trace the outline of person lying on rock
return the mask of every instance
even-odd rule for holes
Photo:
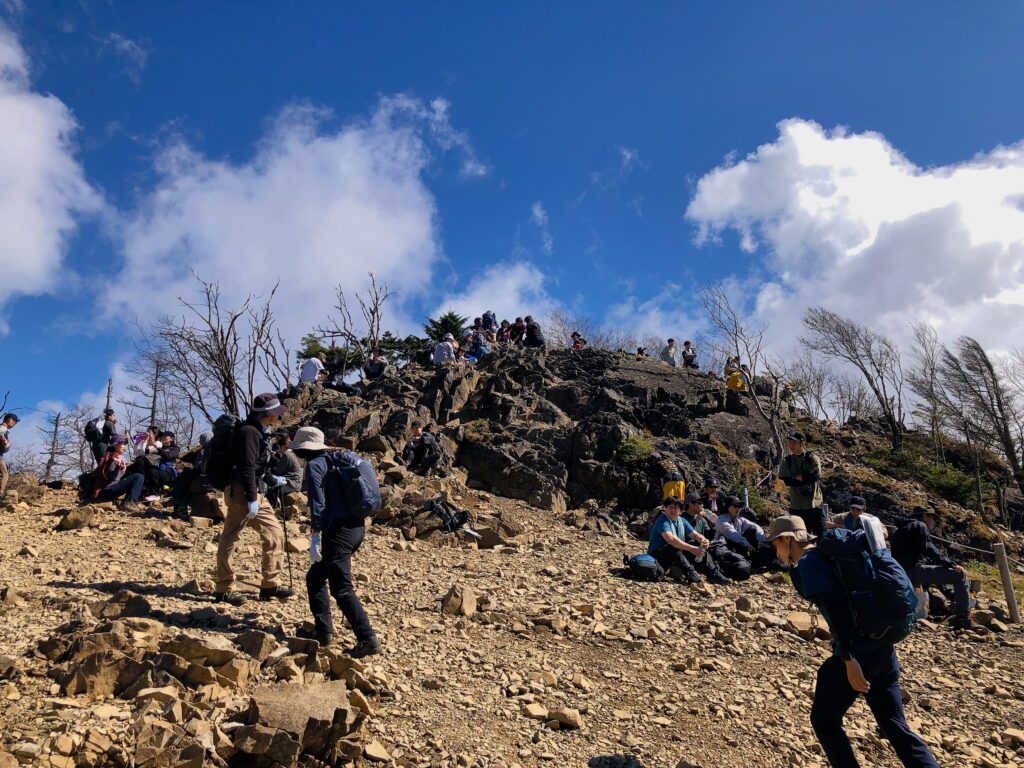
[[[832,655],[819,667],[810,715],[812,727],[832,768],[857,768],[859,764],[843,726],[843,717],[862,693],[879,727],[906,768],[939,768],[935,758],[920,737],[912,731],[905,718],[900,681],[900,666],[893,644],[864,636],[857,631],[850,605],[850,599],[829,558],[818,551],[815,542],[800,516],[786,515],[773,520],[768,537],[780,562],[789,567],[793,584],[798,593],[815,604],[827,622],[832,635]]]
[[[413,420],[410,427],[410,438],[403,449],[400,459],[401,463],[409,470],[423,475],[440,460],[440,450],[436,437],[428,428],[424,429],[421,421]]]
[[[688,583],[700,583],[702,579],[697,568],[703,571],[711,583],[726,585],[733,583],[722,574],[714,560],[708,553],[710,543],[707,538],[696,532],[682,516],[682,503],[676,496],[664,500],[657,517],[650,530],[648,554],[660,563],[671,576]]]

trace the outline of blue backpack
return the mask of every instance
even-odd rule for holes
[[[376,515],[382,504],[380,489],[375,471],[369,461],[353,452],[347,451],[333,451],[326,455],[329,471],[339,477],[346,509],[351,516],[362,518]]]
[[[663,580],[666,575],[664,568],[651,556],[647,554],[639,554],[632,557],[623,556],[624,564],[628,570],[631,577],[636,580],[640,581],[655,582]]]
[[[912,583],[904,570],[892,556],[889,550],[871,551],[867,536],[863,530],[831,529],[818,539],[817,551],[831,562],[835,575],[843,587],[855,629],[862,638],[895,644],[910,634],[916,623],[917,598]]]

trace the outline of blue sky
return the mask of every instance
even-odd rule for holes
[[[279,309],[289,331],[299,332],[322,320],[336,282],[357,289],[365,269],[377,266],[399,286],[393,322],[406,330],[443,306],[530,312],[562,305],[645,333],[696,334],[695,287],[711,280],[732,279],[756,312],[778,320],[780,338],[793,335],[793,320],[781,312],[819,299],[897,330],[921,313],[949,331],[986,329],[1019,311],[1023,236],[1013,212],[1024,131],[1024,59],[1019,55],[1024,6],[1014,3],[607,3],[121,3],[81,1],[1,4],[8,40],[21,49],[25,74],[13,95],[28,100],[49,94],[63,105],[74,132],[38,148],[60,156],[59,171],[33,172],[33,152],[0,161],[0,174],[77,175],[88,188],[41,206],[39,228],[56,231],[50,251],[21,234],[8,197],[0,275],[14,262],[48,257],[50,275],[0,293],[5,380],[15,406],[73,402],[98,389],[129,352],[133,319],[172,310],[190,263],[242,294],[315,272]],[[864,183],[823,193],[828,205],[807,206],[801,192],[823,173]],[[901,298],[871,284],[893,260],[905,260],[896,272],[913,283]],[[914,204],[894,216],[871,206],[903,181]],[[991,275],[986,285],[948,288],[933,270],[955,273]],[[865,264],[839,281],[828,275],[853,254]],[[304,233],[332,216],[347,224],[326,228],[311,242]],[[994,223],[985,212],[1006,200],[1007,216]],[[981,175],[956,174],[980,156]],[[338,161],[340,170],[321,175],[317,163]],[[971,250],[991,241],[999,247],[995,256]],[[26,128],[7,121],[0,130],[11,135]],[[294,208],[276,228],[275,214],[290,204]],[[1005,190],[993,203],[982,191]],[[339,244],[334,260],[324,240]]]

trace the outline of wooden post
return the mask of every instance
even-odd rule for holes
[[[1020,612],[1019,607],[1017,603],[1004,544],[1001,542],[993,543],[993,550],[998,566],[1011,621],[1017,624],[1021,623]]]

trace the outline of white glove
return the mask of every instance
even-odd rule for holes
[[[315,533],[311,535],[310,553],[309,551],[311,563],[315,564],[322,560],[321,544],[320,533]]]
[[[253,520],[257,517],[259,510],[259,505],[258,501],[252,501],[247,503],[248,512],[247,513],[247,520]]]
[[[285,478],[280,476],[272,475],[271,476],[273,484],[273,487],[278,487],[283,486],[287,482]]]

